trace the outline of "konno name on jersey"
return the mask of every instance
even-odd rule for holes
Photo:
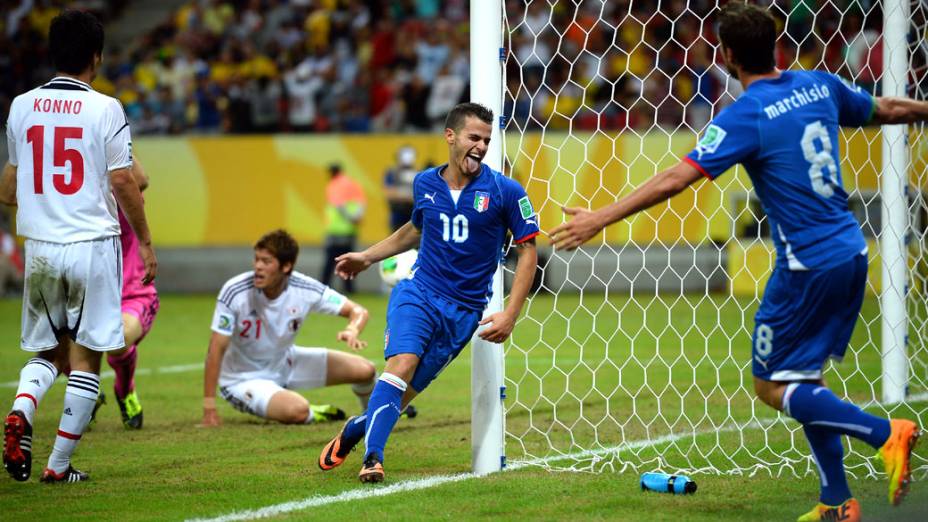
[[[82,101],[78,100],[39,98],[33,99],[33,112],[76,114],[80,114],[83,105]]]
[[[802,88],[801,91],[794,89],[791,96],[782,98],[774,103],[764,107],[764,111],[768,119],[773,119],[792,110],[824,99],[830,97],[830,92],[827,86],[815,84],[810,88]]]

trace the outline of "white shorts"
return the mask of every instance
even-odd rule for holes
[[[327,373],[327,358],[328,350],[324,348],[307,348],[294,346],[288,359],[290,371],[286,379],[273,380],[269,379],[253,379],[219,387],[223,398],[231,404],[237,410],[263,418],[267,418],[267,408],[273,395],[285,389],[310,389],[324,387],[326,383]]]
[[[121,245],[118,235],[97,240],[64,244],[30,240],[25,241],[26,261],[22,321],[21,349],[32,352],[48,350],[57,346],[59,336],[66,335],[80,345],[96,351],[114,350],[125,346],[121,311],[122,270],[121,261]]]

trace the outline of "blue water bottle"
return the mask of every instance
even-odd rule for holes
[[[678,494],[691,494],[696,492],[697,486],[695,482],[686,476],[680,475],[672,475],[664,473],[650,472],[642,474],[640,484],[643,491],[651,491]]]

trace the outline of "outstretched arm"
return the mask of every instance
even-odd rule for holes
[[[201,425],[205,427],[217,426],[221,424],[221,420],[216,409],[216,392],[222,360],[227,349],[230,343],[230,337],[214,332],[213,332],[210,339],[209,346],[204,369],[204,384],[203,417]]]
[[[702,174],[692,164],[682,161],[676,165],[657,174],[627,196],[614,203],[594,211],[578,208],[564,208],[564,213],[574,217],[550,231],[555,248],[559,250],[572,250],[583,244],[607,226],[671,198],[701,178]]]
[[[366,347],[368,342],[360,340],[359,336],[364,329],[369,318],[369,313],[367,309],[360,305],[350,300],[346,300],[339,311],[339,315],[349,319],[348,325],[337,335],[337,339],[344,342],[351,348],[355,350],[360,350]]]
[[[480,325],[492,323],[492,325],[479,333],[479,337],[487,341],[497,343],[503,342],[510,336],[532,284],[537,266],[537,251],[534,237],[522,243],[516,245],[518,258],[517,265],[508,303],[503,311],[492,314],[480,321]]]
[[[903,97],[876,97],[875,102],[874,114],[869,124],[873,125],[894,124],[911,123],[928,120],[928,102],[915,100]]]
[[[393,234],[362,252],[353,252],[337,257],[335,270],[337,275],[345,279],[353,279],[356,275],[375,263],[418,246],[421,238],[421,233],[411,222],[407,222]]]
[[[0,176],[0,203],[12,206],[16,205],[16,189],[17,185],[16,172],[16,167],[8,163],[6,163]]]

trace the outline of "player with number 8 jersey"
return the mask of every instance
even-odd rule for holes
[[[564,209],[574,219],[551,230],[556,248],[571,249],[590,239],[606,226],[676,195],[704,176],[712,180],[740,162],[749,175],[769,221],[778,258],[755,318],[752,357],[755,390],[761,401],[801,422],[821,478],[820,503],[798,521],[837,520],[860,521],[860,505],[852,496],[844,473],[842,435],[857,438],[878,450],[890,479],[888,499],[894,505],[900,503],[909,489],[911,452],[921,432],[915,422],[907,419],[888,419],[872,415],[833,394],[824,384],[823,371],[828,359],[843,357],[860,311],[867,282],[867,250],[860,227],[848,206],[848,197],[840,177],[838,150],[839,127],[928,121],[928,103],[902,98],[875,98],[832,74],[815,71],[780,71],[775,67],[776,22],[768,12],[756,5],[732,2],[721,9],[718,26],[721,54],[730,73],[744,86],[744,94],[715,117],[691,152],[677,165],[662,172],[616,203],[592,212],[580,209]]]
[[[102,24],[90,13],[72,10],[63,12],[50,22],[49,51],[58,74],[51,81],[13,99],[7,124],[9,160],[0,179],[0,201],[17,205],[17,231],[25,237],[26,264],[21,345],[24,350],[37,354],[23,367],[14,405],[5,422],[3,460],[6,469],[15,480],[26,480],[31,472],[32,424],[37,406],[61,370],[70,367],[58,435],[41,482],[79,482],[88,477],[71,466],[70,458],[90,419],[99,392],[99,370],[102,353],[124,347],[121,301],[122,281],[118,202],[139,241],[139,252],[145,265],[144,284],[152,282],[156,272],[156,263],[139,188],[131,172],[132,158],[129,124],[120,102],[93,90],[90,84],[100,66],[104,38]]]

